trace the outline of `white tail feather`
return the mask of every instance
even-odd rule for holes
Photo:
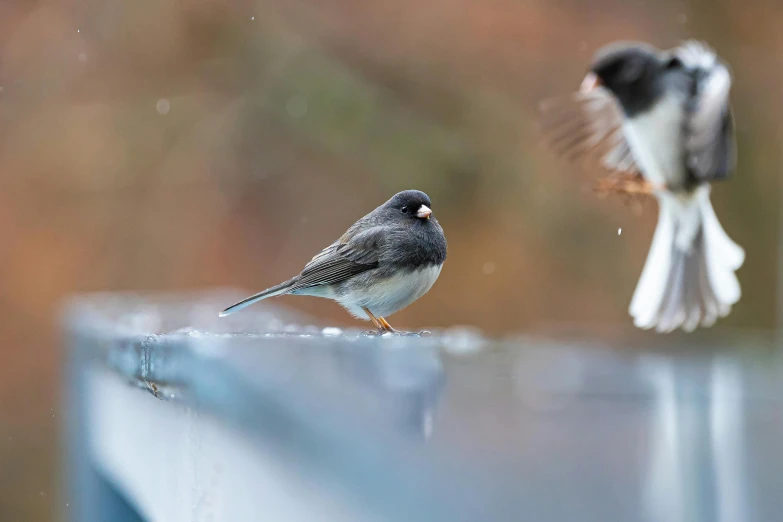
[[[635,320],[635,325],[641,328],[649,328],[653,326],[665,290],[671,263],[672,246],[674,242],[675,222],[675,214],[671,209],[667,208],[670,204],[668,198],[659,201],[660,208],[658,221],[646,262],[631,302],[629,310],[630,314]]]
[[[720,225],[709,199],[710,188],[705,184],[686,197],[666,192],[659,193],[659,219],[647,259],[628,311],[636,326],[645,329],[654,328],[660,332],[669,332],[681,327],[688,332],[700,325],[709,327],[720,317],[726,316],[742,294],[735,272],[744,262],[744,250],[731,240]]]

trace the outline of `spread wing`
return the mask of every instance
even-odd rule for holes
[[[541,104],[541,124],[545,140],[554,152],[573,161],[597,162],[610,171],[637,174],[639,170],[633,158],[630,148],[623,135],[622,125],[623,117],[621,109],[611,93],[603,88],[596,88],[589,92],[577,92],[567,97],[550,99]]]
[[[694,177],[704,181],[725,179],[730,176],[736,165],[736,143],[734,133],[734,123],[729,97],[731,85],[731,74],[725,64],[721,62],[710,48],[701,42],[690,41],[673,50],[673,54],[681,61],[693,79],[692,95],[688,107],[688,114],[686,124],[686,144],[687,164]]]
[[[377,268],[381,249],[386,239],[386,230],[381,227],[374,227],[348,238],[344,237],[327,247],[318,254],[305,266],[292,290],[314,286],[337,283],[369,270]]]

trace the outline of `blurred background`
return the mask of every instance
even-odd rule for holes
[[[781,70],[783,4],[765,1],[493,0],[286,0],[57,0],[3,0],[0,4],[0,464],[0,521],[49,521],[59,516],[57,475],[61,361],[58,316],[61,299],[70,293],[99,290],[170,290],[231,285],[258,291],[291,276],[318,250],[340,235],[353,221],[402,189],[426,190],[449,241],[449,257],[440,280],[426,298],[394,317],[393,324],[408,328],[472,324],[493,335],[573,327],[634,340],[654,336],[634,331],[626,312],[652,236],[657,212],[653,201],[634,208],[616,196],[601,200],[589,187],[600,173],[561,162],[541,147],[536,130],[537,101],[578,87],[593,51],[611,39],[640,39],[667,48],[690,36],[706,40],[732,65],[740,157],[738,176],[713,190],[715,208],[727,232],[749,252],[739,274],[745,297],[719,328],[772,331],[776,326],[779,249]],[[337,325],[356,325],[337,305],[324,300],[285,297],[279,301]]]

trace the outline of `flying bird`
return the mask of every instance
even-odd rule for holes
[[[422,297],[433,285],[439,276],[447,255],[447,245],[443,229],[432,214],[430,198],[422,191],[407,190],[399,193],[352,225],[341,237],[313,257],[299,275],[232,305],[218,315],[223,317],[269,297],[288,294],[321,297],[336,301],[357,318],[371,320],[380,333],[395,332],[386,318]]]
[[[744,262],[745,251],[728,237],[717,218],[710,201],[711,182],[729,179],[736,167],[736,147],[733,116],[729,96],[732,80],[728,66],[704,42],[688,41],[674,49],[663,51],[641,42],[618,42],[607,45],[597,52],[578,92],[565,99],[549,100],[542,104],[543,128],[554,151],[571,159],[596,160],[613,173],[602,184],[621,192],[655,195],[659,205],[658,222],[646,262],[628,310],[637,327],[667,332],[680,328],[689,332],[700,326],[711,326],[718,318],[727,316],[741,297],[740,285],[735,273]]]

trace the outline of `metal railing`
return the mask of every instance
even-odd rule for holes
[[[783,505],[777,492],[783,464],[778,442],[783,434],[783,383],[776,361],[731,355],[732,342],[675,353],[625,351],[603,345],[523,338],[491,342],[465,330],[440,332],[428,337],[377,338],[306,325],[307,319],[278,308],[263,308],[219,322],[213,313],[232,297],[208,295],[161,299],[114,295],[84,296],[69,303],[65,317],[69,343],[67,410],[69,461],[66,477],[73,521],[360,521],[591,520],[656,521],[773,521]]]

